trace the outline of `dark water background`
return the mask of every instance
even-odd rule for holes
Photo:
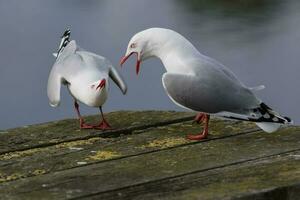
[[[54,62],[52,54],[57,48],[60,36],[66,27],[71,27],[72,37],[79,45],[86,49],[106,57],[118,66],[120,58],[124,54],[128,41],[133,34],[141,30],[152,27],[164,27],[174,29],[185,36],[203,53],[220,61],[233,71],[245,85],[252,86],[264,84],[266,89],[257,93],[265,102],[278,111],[293,118],[296,123],[300,124],[300,111],[299,107],[300,99],[300,71],[299,67],[300,47],[300,1],[294,0],[184,0],[63,0],[28,0],[24,1],[14,0],[0,0],[0,108],[0,129],[8,128],[66,118],[75,117],[72,100],[65,87],[62,91],[62,100],[60,108],[51,108],[48,104],[46,89],[48,74]],[[104,107],[104,111],[153,109],[174,110],[181,110],[172,103],[166,95],[161,84],[161,76],[164,72],[164,68],[158,59],[152,59],[143,63],[140,75],[135,76],[134,59],[130,59],[121,71],[127,81],[129,88],[127,96],[122,96],[120,91],[111,83],[111,87],[109,99]],[[82,106],[82,113],[87,114],[97,113],[97,109]]]

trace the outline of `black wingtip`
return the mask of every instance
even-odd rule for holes
[[[67,46],[67,45],[70,41],[70,36],[71,32],[69,28],[67,28],[64,32],[62,36],[61,35],[61,39],[57,53],[56,59],[57,57],[58,59],[58,57],[60,53],[63,49],[63,48]]]
[[[281,116],[280,114],[276,112],[271,108],[264,103],[262,103],[264,102],[260,103],[259,107],[255,109],[253,109],[254,112],[258,112],[262,115],[261,116],[258,120],[257,118],[258,123],[259,121],[264,122],[270,122],[275,123],[288,124],[292,123],[292,120],[288,117]]]
[[[62,36],[60,37],[63,38],[69,38],[71,33],[70,29],[68,27],[64,32]]]
[[[291,118],[285,116],[284,119],[286,119],[288,123],[291,123],[292,122]]]
[[[273,110],[271,108],[264,103],[262,102],[260,105],[260,107],[266,110]]]

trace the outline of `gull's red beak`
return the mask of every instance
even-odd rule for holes
[[[131,55],[135,53],[137,55],[136,68],[136,74],[138,75],[140,67],[140,64],[141,62],[138,57],[138,53],[136,52],[131,52],[129,55],[125,56],[121,59],[120,63],[121,67]]]
[[[105,88],[106,83],[106,79],[102,79],[96,89],[96,90],[100,88],[101,90],[104,86]]]

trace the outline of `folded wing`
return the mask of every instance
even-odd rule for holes
[[[109,75],[110,77],[120,89],[124,95],[125,93],[126,95],[127,90],[127,86],[123,78],[119,72],[112,66],[111,66],[109,70]]]
[[[259,105],[259,101],[249,89],[237,84],[226,77],[215,73],[213,77],[190,75],[185,74],[165,73],[162,79],[164,87],[167,93],[171,99],[182,106],[193,110],[198,111],[209,113],[216,113],[224,111],[232,112],[237,113],[245,113],[249,109],[257,107]]]
[[[60,91],[61,85],[63,81],[63,79],[59,72],[58,74],[57,67],[58,66],[54,66],[51,71],[48,79],[47,92],[48,97],[49,99],[49,103],[52,107],[56,107],[59,105],[60,101]]]

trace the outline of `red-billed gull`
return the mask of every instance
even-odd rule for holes
[[[281,116],[256,97],[253,91],[263,89],[263,85],[253,88],[249,88],[242,84],[232,72],[223,65],[215,60],[200,53],[188,40],[178,33],[172,30],[160,28],[150,28],[134,35],[129,42],[125,56],[121,60],[121,65],[133,54],[137,54],[136,73],[139,72],[141,62],[151,57],[156,57],[161,60],[167,72],[162,75],[162,82],[166,93],[175,104],[187,109],[200,112],[194,120],[199,123],[204,121],[205,125],[204,129],[200,134],[194,135],[188,135],[188,139],[199,140],[206,138],[208,133],[208,125],[210,114],[214,114],[220,116],[232,119],[250,121],[254,122],[262,129],[267,132],[272,132],[277,130],[281,124],[288,124],[292,123],[290,118]]]
[[[84,50],[78,46],[74,40],[70,41],[70,30],[66,30],[63,34],[57,54],[54,54],[56,60],[51,70],[48,81],[47,93],[49,98],[50,105],[54,107],[58,106],[60,102],[60,89],[62,84],[67,86],[70,93],[74,99],[74,105],[80,121],[80,128],[91,128],[102,129],[102,130],[111,128],[110,126],[104,118],[102,110],[102,106],[106,101],[108,94],[108,88],[109,84],[108,79],[111,78],[121,90],[125,94],[127,90],[127,86],[122,77],[109,61],[106,58]],[[102,117],[102,121],[97,125],[89,125],[85,123],[79,111],[79,106],[78,101],[92,107],[99,107]]]

